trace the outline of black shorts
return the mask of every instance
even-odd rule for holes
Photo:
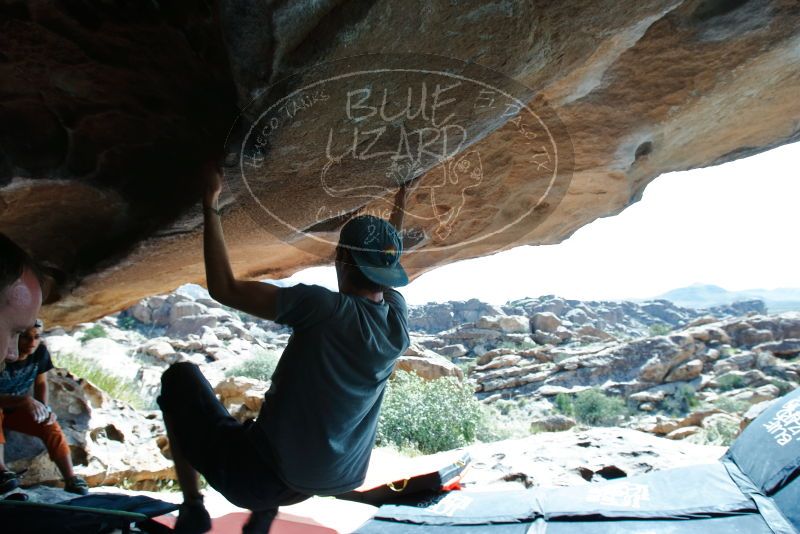
[[[300,502],[310,497],[289,488],[276,474],[275,466],[266,459],[270,454],[260,454],[248,435],[251,425],[240,423],[232,417],[216,397],[209,383],[196,365],[188,362],[172,364],[162,376],[162,388],[158,403],[164,413],[170,415],[173,426],[171,432],[185,458],[206,480],[210,485],[234,505],[256,511],[274,510],[279,506]]]

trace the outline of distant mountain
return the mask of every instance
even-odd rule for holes
[[[772,290],[760,289],[751,289],[739,291],[730,291],[716,285],[704,284],[693,284],[691,286],[675,289],[658,296],[657,298],[668,300],[678,305],[686,307],[699,308],[730,304],[737,301],[757,299],[762,300],[770,313],[776,313],[793,310],[800,311],[800,288],[780,288]]]

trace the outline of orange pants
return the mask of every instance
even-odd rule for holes
[[[69,447],[61,428],[57,422],[50,425],[36,422],[32,414],[24,410],[14,410],[10,412],[5,412],[0,408],[0,444],[4,444],[6,441],[4,433],[5,429],[13,430],[25,434],[34,436],[40,438],[44,443],[46,447],[50,458],[53,460],[69,455]]]

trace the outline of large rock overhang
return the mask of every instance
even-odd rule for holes
[[[10,2],[0,9],[0,228],[53,268],[59,282],[58,294],[42,313],[49,323],[68,326],[119,310],[147,295],[165,292],[187,282],[203,282],[200,165],[223,144],[233,124],[227,147],[234,157],[249,123],[258,118],[251,101],[279,80],[304,79],[304,69],[360,56],[360,64],[380,67],[399,53],[425,64],[440,56],[523,89],[515,95],[536,111],[544,109],[563,149],[557,190],[543,215],[509,226],[535,200],[535,164],[508,117],[480,117],[465,125],[472,137],[466,149],[477,151],[487,171],[480,188],[443,187],[430,197],[443,165],[424,167],[405,220],[424,237],[404,263],[412,277],[439,265],[520,245],[558,243],[597,218],[616,214],[640,198],[645,186],[661,173],[715,165],[800,139],[800,5],[795,1],[719,0],[614,2],[610,1],[461,3],[439,2],[400,5],[390,0],[366,2],[288,2],[273,6],[245,0],[223,4],[218,13],[202,2],[144,4],[126,8],[91,2]],[[243,188],[239,167],[228,168],[224,228],[236,274],[252,278],[275,278],[330,261],[340,214],[391,207],[391,194],[340,198],[320,217],[325,190],[293,177],[307,171],[302,162],[284,157],[299,146],[303,136],[288,133],[264,148],[261,199],[280,198],[279,207],[296,215],[305,234],[296,235],[240,200]],[[460,221],[442,230],[441,216],[459,207]],[[439,216],[424,216],[433,205]]]

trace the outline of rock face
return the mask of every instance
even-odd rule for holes
[[[488,486],[499,489],[516,489],[521,487],[574,485],[633,475],[680,466],[715,462],[724,452],[724,447],[700,446],[684,442],[671,442],[635,430],[616,428],[594,428],[589,430],[541,433],[522,439],[474,445],[467,448],[473,460],[463,480],[466,488],[484,487]]]
[[[707,388],[722,391],[724,396],[751,404],[775,398],[781,394],[776,383],[785,389],[793,389],[800,381],[797,358],[786,357],[786,351],[795,345],[800,316],[796,311],[772,316],[754,315],[744,318],[732,318],[676,330],[667,334],[624,341],[532,349],[504,348],[489,350],[477,359],[477,365],[469,376],[477,382],[477,395],[484,398],[499,393],[510,395],[554,395],[560,392],[575,392],[588,387],[600,387],[609,392],[622,395],[637,403],[657,404],[674,395],[681,385],[688,385],[693,391]],[[759,344],[748,332],[757,330],[763,333],[757,337],[770,340]]]
[[[143,413],[122,402],[112,399],[85,380],[77,380],[64,369],[50,373],[48,378],[51,403],[69,444],[76,473],[84,477],[90,486],[123,484],[140,489],[153,489],[168,480],[175,480],[176,476],[171,460],[164,454],[166,435],[160,412]],[[13,471],[24,472],[21,478],[21,485],[40,484],[57,484],[61,482],[60,474],[39,440],[13,432],[8,441],[6,460]]]
[[[369,52],[443,55],[490,69],[529,88],[527,103],[557,112],[573,157],[557,170],[568,185],[535,223],[504,228],[533,206],[538,164],[516,134],[515,125],[498,113],[472,116],[463,126],[479,134],[466,155],[479,153],[486,178],[465,194],[463,187],[440,187],[441,166],[421,165],[419,187],[438,187],[435,204],[415,196],[409,206],[421,250],[433,251],[437,240],[460,245],[406,258],[412,277],[436,265],[495,252],[502,246],[557,243],[596,218],[616,214],[639,198],[649,181],[667,171],[714,165],[796,140],[800,82],[797,49],[800,32],[800,9],[794,1],[756,0],[746,2],[678,1],[534,3],[517,1],[472,7],[444,2],[399,11],[391,0],[364,3],[304,2],[274,6],[250,0],[228,4],[217,14],[205,3],[118,5],[38,2],[12,3],[5,10],[0,42],[0,95],[0,228],[51,265],[61,286],[44,315],[50,324],[71,325],[128,307],[140,299],[203,278],[199,227],[200,161],[217,152],[240,109],[270,84],[312,65]],[[257,220],[232,197],[223,217],[237,274],[252,277],[281,277],[307,266],[325,263],[328,250],[308,236],[295,239],[275,221]],[[262,152],[264,169],[269,169],[268,187],[253,192],[259,200],[278,199],[318,234],[333,234],[343,219],[318,216],[318,206],[330,200],[311,161],[285,158],[306,148],[303,137],[287,130]],[[366,200],[362,197],[335,198],[336,213],[386,208],[389,191]],[[440,220],[424,219],[423,208],[463,216],[441,236]],[[332,108],[318,105],[315,124],[325,124]],[[363,186],[354,177],[341,183],[343,189]],[[235,176],[229,176],[232,191],[243,186]],[[476,233],[494,236],[474,242]]]
[[[616,419],[617,423],[675,440],[689,439],[701,443],[727,444],[752,417],[747,415],[749,407],[775,399],[800,386],[800,357],[798,331],[800,316],[796,311],[768,316],[761,301],[747,301],[706,309],[684,308],[663,300],[639,303],[575,301],[549,296],[512,301],[475,320],[432,334],[437,327],[448,327],[452,316],[467,304],[459,301],[410,307],[416,323],[424,332],[412,332],[412,349],[431,360],[443,356],[458,364],[474,387],[476,397],[505,415],[512,411],[516,419],[529,419],[531,431],[545,432],[568,427],[576,422],[562,415],[573,412],[563,404],[588,389],[595,389],[626,404],[626,422]],[[478,302],[469,302],[469,309],[480,309]],[[527,333],[520,326],[528,324]]]

